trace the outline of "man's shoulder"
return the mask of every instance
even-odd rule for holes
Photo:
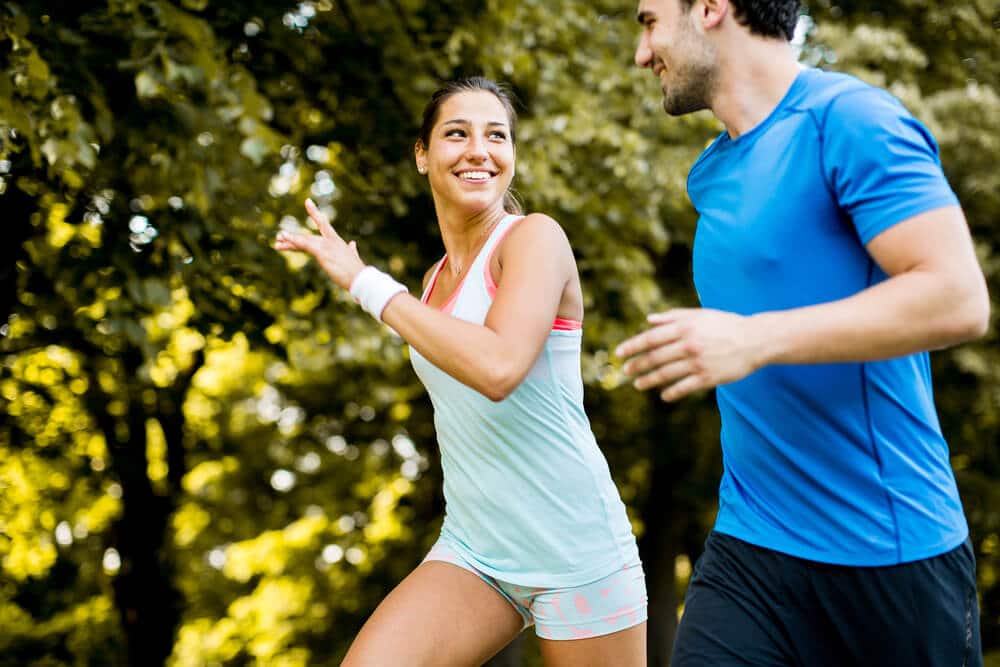
[[[845,102],[852,103],[856,100],[863,104],[871,100],[891,97],[886,91],[863,81],[853,75],[817,69],[806,69],[802,74],[804,85],[795,106],[801,109],[813,111],[827,109],[835,104],[840,108]]]
[[[909,115],[902,104],[887,91],[848,74],[817,69],[809,69],[803,72],[804,83],[803,90],[795,105],[800,110],[812,114],[820,125],[825,126],[829,124],[845,124],[877,122],[886,116]]]

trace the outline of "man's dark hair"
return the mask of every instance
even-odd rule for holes
[[[800,0],[729,0],[735,11],[735,17],[739,23],[748,27],[751,33],[765,37],[792,39],[799,14]],[[693,4],[693,0],[682,0],[689,7]]]

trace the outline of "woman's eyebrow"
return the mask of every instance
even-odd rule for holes
[[[471,121],[464,119],[458,118],[456,119],[452,119],[442,122],[442,125],[456,124],[463,125],[471,125]],[[499,121],[492,121],[486,124],[491,127],[495,126],[506,127],[507,123]]]

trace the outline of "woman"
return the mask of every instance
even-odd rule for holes
[[[523,217],[509,192],[515,166],[514,135],[516,116],[508,96],[491,80],[474,78],[452,82],[436,92],[427,106],[415,154],[417,170],[429,180],[446,255],[426,273],[422,300],[409,296],[401,284],[360,260],[353,242],[345,243],[311,201],[305,205],[322,235],[278,234],[276,249],[309,251],[336,283],[351,292],[364,309],[393,328],[410,345],[412,364],[431,395],[441,453],[447,511],[440,537],[424,561],[380,604],[354,641],[342,665],[347,667],[399,665],[480,665],[528,626],[534,623],[546,666],[645,665],[646,594],[643,574],[625,510],[584,414],[580,361],[582,294],[574,258],[565,234],[554,220],[538,212]]]

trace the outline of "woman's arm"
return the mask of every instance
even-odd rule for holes
[[[495,401],[503,400],[519,385],[535,362],[552,327],[566,286],[575,270],[575,263],[565,233],[553,219],[540,214],[532,214],[523,219],[506,236],[498,249],[504,270],[494,301],[482,326],[462,321],[427,306],[408,294],[393,299],[383,312],[383,320],[421,354],[447,373]]]
[[[554,220],[542,214],[532,214],[520,221],[505,237],[497,249],[504,271],[496,296],[483,325],[476,325],[453,317],[428,306],[409,294],[397,294],[381,310],[381,319],[429,361],[460,381],[495,401],[503,400],[519,385],[535,362],[551,329],[566,286],[576,271],[573,255],[564,232]],[[279,233],[275,246],[279,250],[301,250],[311,254],[335,283],[346,290],[365,266],[358,255],[354,243],[346,243],[310,200],[306,209],[319,227],[320,235]]]

